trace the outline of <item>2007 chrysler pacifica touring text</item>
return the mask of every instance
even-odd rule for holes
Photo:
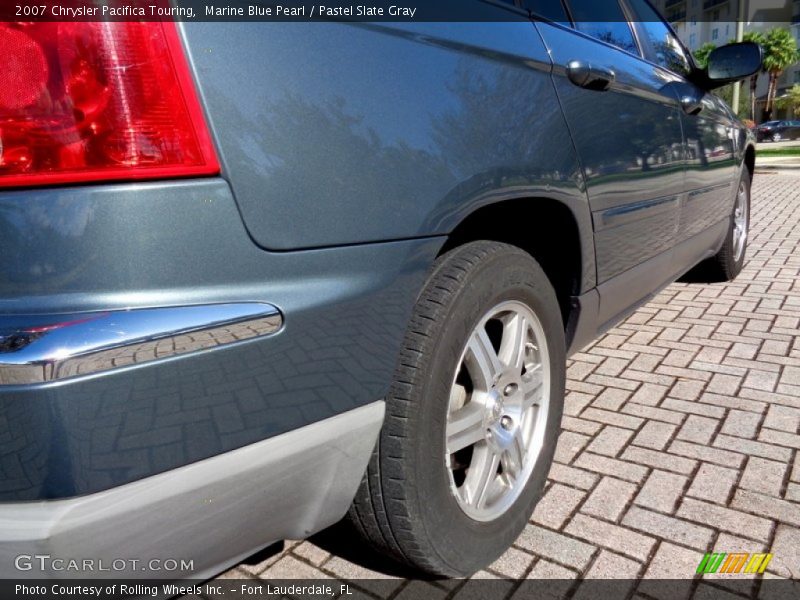
[[[167,572],[168,577],[207,578],[275,541],[305,537],[346,517],[372,547],[422,571],[447,576],[469,574],[498,557],[520,533],[542,491],[557,440],[564,396],[566,358],[687,271],[709,281],[735,278],[744,263],[755,152],[753,137],[711,90],[759,70],[762,49],[747,43],[719,47],[702,70],[646,0],[467,1],[479,4],[494,23],[38,22],[0,24],[0,560],[4,577],[65,576],[58,573],[14,569],[16,555],[192,561],[192,572]]]

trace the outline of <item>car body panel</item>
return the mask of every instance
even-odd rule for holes
[[[675,77],[661,77],[662,73],[641,59],[610,45],[555,24],[538,23],[537,27],[542,35],[555,62],[554,80],[585,174],[594,223],[598,278],[601,283],[661,253],[670,251],[675,240],[679,219],[679,196],[683,190],[682,139],[678,99],[670,87]],[[597,91],[578,87],[567,77],[567,65],[574,60],[591,62],[600,66],[613,68],[616,78],[609,91]]]
[[[597,265],[598,297],[586,293],[575,302],[591,315],[578,321],[573,346],[604,331],[655,295],[659,290],[720,249],[732,210],[734,181],[738,181],[747,147],[753,147],[752,137],[720,99],[697,88],[682,76],[629,52],[553,23],[536,23],[554,60],[554,81],[584,170],[594,226]],[[608,91],[582,89],[568,79],[568,65],[576,59],[613,70],[616,78]],[[698,115],[687,114],[681,103],[685,97],[700,97],[702,109]],[[585,319],[594,320],[587,328]]]
[[[398,24],[382,27],[360,24],[184,23],[188,48],[224,167],[250,235],[262,248],[284,250],[446,234],[477,208],[503,199],[549,197],[569,204],[585,236],[592,232],[577,156],[570,142],[553,146],[550,141],[570,139],[551,84],[549,57],[530,20],[520,18],[519,22]]]
[[[697,115],[683,114],[682,120],[686,141],[686,195],[683,201],[680,226],[676,242],[680,243],[700,235],[722,220],[728,221],[732,212],[735,186],[738,181],[739,172],[737,166],[740,162],[736,146],[738,142],[735,130],[739,125],[722,100],[712,94],[704,92],[692,84],[687,82],[682,84],[678,93],[701,97],[702,109]],[[676,268],[688,269],[700,260],[700,256],[688,250],[675,255]],[[703,252],[704,248],[697,248],[696,252]]]
[[[622,50],[556,24],[536,23],[554,60],[554,82],[582,163],[593,217],[600,305],[596,311],[601,323],[639,303],[672,275],[672,255],[680,220],[681,199],[684,189],[683,141],[678,97],[673,88],[677,78]],[[608,91],[599,91],[578,87],[568,78],[567,67],[574,60],[589,61],[600,66],[613,68],[616,80]],[[629,272],[639,273],[635,286],[630,280]],[[649,268],[631,271],[642,264],[650,264]],[[628,290],[626,296],[616,293],[617,288]]]
[[[0,323],[19,320],[19,316],[238,302],[266,302],[278,308],[286,320],[278,334],[88,376],[34,385],[0,385],[0,501],[60,498],[99,491],[247,445],[380,399],[386,393],[410,312],[428,269],[444,239],[436,238],[277,254],[261,250],[248,238],[227,183],[220,179],[177,182],[109,185],[0,192]]]

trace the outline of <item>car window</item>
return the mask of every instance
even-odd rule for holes
[[[639,53],[631,28],[618,2],[614,0],[607,1],[589,0],[568,0],[567,4],[570,10],[576,29],[600,40],[635,54]]]
[[[692,69],[690,60],[678,40],[653,7],[645,0],[628,0],[640,29],[644,34],[645,55],[650,60],[663,67],[681,75],[689,75]]]
[[[569,20],[561,0],[522,0],[522,6],[530,11],[536,16],[543,17],[552,21],[562,23],[568,23]]]

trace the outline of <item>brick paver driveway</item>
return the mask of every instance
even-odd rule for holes
[[[570,362],[565,418],[549,486],[528,527],[510,550],[479,577],[542,578],[690,578],[705,551],[774,553],[767,574],[800,578],[800,337],[800,178],[765,173],[755,179],[749,263],[736,282],[723,285],[673,285]],[[267,579],[330,577],[355,580],[379,575],[328,550],[324,542],[289,543],[287,551],[256,564],[242,564],[224,576]],[[430,585],[431,597],[444,596],[454,582],[410,583],[399,579],[380,594],[401,595],[404,585]]]

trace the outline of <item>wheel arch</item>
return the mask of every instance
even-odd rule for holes
[[[479,207],[468,214],[449,232],[447,240],[440,251],[440,255],[463,244],[478,240],[488,240],[509,243],[526,251],[538,261],[555,288],[565,328],[574,307],[573,297],[596,286],[596,277],[593,233],[588,205],[584,205],[585,211],[580,211],[568,203],[552,198],[538,196],[503,200]]]
[[[755,145],[749,144],[745,150],[744,159],[744,166],[748,169],[751,176],[754,174],[756,155]]]

